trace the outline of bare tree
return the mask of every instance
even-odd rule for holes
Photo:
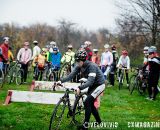
[[[123,13],[123,16],[126,18],[131,17],[131,16],[135,18],[143,24],[143,28],[142,33],[144,33],[144,35],[146,31],[148,36],[148,32],[149,32],[151,36],[151,44],[154,45],[158,45],[158,43],[157,41],[159,38],[158,34],[160,30],[159,13],[160,9],[159,8],[159,0],[126,0],[126,2],[128,5],[129,6],[121,7],[126,11],[124,12],[128,12],[126,16],[126,13]]]

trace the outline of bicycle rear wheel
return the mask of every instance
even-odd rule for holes
[[[130,79],[129,88],[130,94],[132,94],[134,90],[137,86],[136,79],[136,75],[132,75]]]
[[[16,75],[16,84],[18,85],[22,84],[22,81],[24,73],[22,69],[18,70],[18,71]]]
[[[73,109],[73,113],[72,120],[75,125],[80,125],[84,123],[85,113],[85,111],[83,101],[83,97],[77,97],[75,101]]]
[[[48,80],[51,81],[55,81],[56,77],[56,73],[55,72],[51,72],[48,77]]]
[[[65,102],[63,98],[61,98],[57,104],[54,109],[51,117],[49,126],[49,130],[59,130],[60,125],[63,117],[64,111],[66,107],[66,100]]]

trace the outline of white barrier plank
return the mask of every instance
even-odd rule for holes
[[[34,88],[36,90],[53,90],[54,84],[54,82],[44,81],[35,81]],[[75,83],[67,82],[62,84],[64,85],[64,86],[68,88],[76,88],[81,85],[79,84],[81,83]],[[64,88],[60,86],[56,86],[55,90],[58,91],[65,91],[65,88]]]
[[[13,102],[28,102],[33,103],[48,104],[57,104],[57,103],[64,94],[62,93],[54,93],[42,92],[38,92],[24,91],[10,90],[8,91],[12,93],[11,96],[11,97],[10,101]],[[72,105],[75,99],[75,95],[73,94],[68,95],[70,96],[71,103]],[[6,102],[5,104],[7,104]]]

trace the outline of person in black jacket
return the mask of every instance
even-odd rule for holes
[[[143,69],[145,70],[145,68],[148,64],[149,66],[149,70],[148,85],[148,89],[149,97],[146,99],[151,100],[155,100],[156,98],[157,93],[158,95],[158,89],[157,87],[159,78],[160,70],[160,59],[157,54],[156,51],[157,51],[156,47],[152,46],[151,46],[148,51],[149,53],[149,57],[148,62],[144,67]]]
[[[77,88],[76,93],[79,94],[82,89],[88,88],[88,94],[86,99],[84,103],[85,109],[85,119],[83,125],[78,128],[81,130],[87,130],[88,128],[88,124],[90,119],[91,113],[93,114],[98,124],[102,123],[98,112],[95,106],[94,107],[94,102],[97,97],[104,91],[105,87],[105,80],[103,74],[99,68],[96,64],[90,61],[86,60],[87,54],[87,53],[85,50],[81,49],[82,50],[78,50],[78,51],[75,55],[75,59],[77,63],[77,64],[73,70],[68,76],[64,78],[57,82],[59,83],[63,83],[72,79],[76,76],[75,75],[81,71],[84,75],[84,78],[87,78],[87,82]]]

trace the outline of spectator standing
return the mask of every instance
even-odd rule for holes
[[[86,50],[87,54],[87,60],[91,61],[92,53],[91,47],[92,43],[89,41],[85,41],[84,44],[84,49]]]
[[[24,47],[20,49],[17,55],[17,60],[22,64],[22,68],[24,72],[23,81],[25,83],[26,83],[28,70],[28,64],[31,59],[32,55],[32,52],[30,48],[29,47],[29,42],[24,42]]]
[[[9,45],[9,37],[4,37],[3,40],[3,42],[0,47],[0,69],[2,70],[6,70],[4,69],[8,66],[7,65],[3,63],[7,63],[8,59],[8,55]]]

